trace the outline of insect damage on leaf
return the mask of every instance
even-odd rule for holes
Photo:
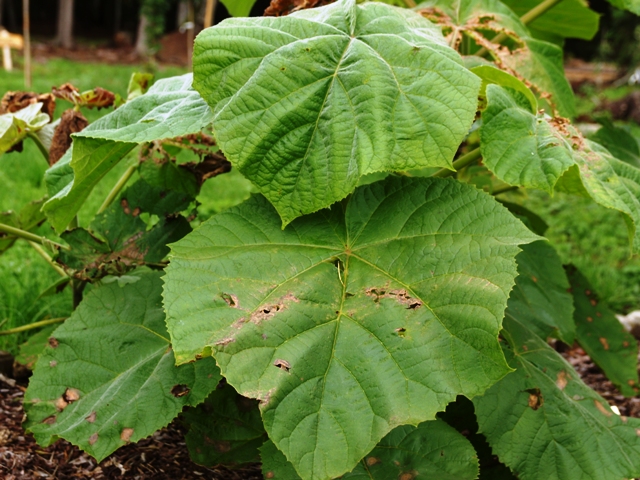
[[[134,432],[134,429],[130,428],[124,428],[122,431],[120,436],[121,440],[126,441],[124,442],[129,442]]]
[[[183,397],[189,394],[190,390],[187,385],[182,384],[178,384],[174,386],[173,386],[171,390],[171,393],[174,397],[178,398]]]
[[[398,289],[392,290],[382,287],[384,288],[367,288],[365,294],[374,298],[374,302],[379,303],[380,299],[387,298],[395,299],[399,303],[406,306],[407,309],[415,310],[421,307],[423,303],[418,299],[410,296],[405,289]]]
[[[528,389],[525,391],[529,393],[528,406],[534,410],[538,410],[544,403],[544,400],[541,392],[539,388],[535,388],[533,389]]]

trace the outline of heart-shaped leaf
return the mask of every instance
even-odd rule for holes
[[[473,400],[480,429],[487,438],[495,454],[523,480],[580,480],[603,479],[619,480],[640,476],[640,420],[633,418],[622,418],[612,412],[605,400],[584,384],[572,367],[548,345],[523,324],[506,316],[504,335],[510,345],[504,349],[509,363],[516,371],[508,375],[487,391],[484,395]]]
[[[392,177],[357,189],[348,202],[297,220],[282,232],[277,213],[263,197],[255,196],[243,204],[217,215],[172,247],[164,293],[167,321],[179,364],[211,349],[226,378],[242,395],[259,399],[267,433],[304,478],[328,479],[350,471],[393,427],[430,420],[460,393],[473,398],[508,372],[496,338],[516,272],[517,245],[539,239],[490,196],[457,181],[441,179]]]
[[[356,4],[356,0],[340,0],[328,6],[299,12],[283,17],[229,19],[199,35],[194,48],[194,85],[215,111],[214,130],[221,148],[229,160],[274,204],[285,225],[301,215],[327,207],[351,193],[362,176],[376,171],[402,171],[414,168],[449,167],[458,147],[471,126],[476,110],[479,79],[462,66],[459,55],[445,43],[438,27],[413,12],[378,3]]]
[[[144,438],[167,424],[187,405],[195,406],[204,400],[220,380],[219,371],[210,357],[193,364],[176,367],[166,330],[161,300],[162,281],[159,273],[140,269],[123,286],[115,282],[93,288],[71,317],[53,333],[48,346],[40,356],[23,402],[27,413],[27,429],[32,432],[41,445],[48,445],[61,437],[80,447],[100,461],[122,445]]]

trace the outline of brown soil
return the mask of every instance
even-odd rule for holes
[[[46,448],[39,447],[31,435],[25,433],[21,426],[23,416],[22,403],[25,387],[0,374],[0,477],[4,480],[59,479],[92,479],[181,480],[202,479],[225,480],[257,480],[263,478],[258,465],[252,465],[236,470],[230,470],[220,467],[209,469],[195,464],[190,460],[184,440],[184,431],[177,421],[138,443],[123,447],[99,464],[95,460],[64,440],[60,440],[53,445]],[[565,359],[573,366],[587,384],[594,389],[612,405],[616,405],[624,416],[640,417],[640,397],[625,398],[604,375],[580,347],[575,346],[571,348],[558,344],[557,348]]]

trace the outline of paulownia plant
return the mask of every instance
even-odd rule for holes
[[[31,338],[20,357],[35,367],[25,398],[26,427],[43,446],[63,437],[101,461],[122,445],[144,438],[177,417],[189,428],[186,441],[195,461],[212,466],[262,461],[265,478],[327,480],[337,478],[409,479],[416,478],[624,479],[640,475],[640,420],[617,416],[597,393],[588,388],[551,345],[578,341],[626,396],[638,392],[637,346],[574,267],[565,266],[545,236],[545,221],[524,207],[516,190],[535,189],[581,195],[625,215],[634,254],[640,250],[640,173],[636,146],[628,133],[609,124],[589,140],[571,123],[575,100],[563,72],[561,46],[565,37],[591,38],[596,32],[598,16],[581,1],[429,0],[410,9],[381,3],[342,0],[278,17],[232,18],[202,32],[195,41],[193,74],[161,80],[148,89],[149,77],[136,75],[117,109],[83,129],[65,130],[38,95],[5,97],[6,113],[0,116],[0,148],[6,151],[32,139],[53,164],[44,175],[49,197],[1,218],[0,252],[26,238],[62,275],[46,294],[72,287],[77,308],[63,324]],[[254,190],[252,197],[205,220],[197,219],[202,183],[233,168]],[[77,215],[96,185],[121,161],[127,167],[88,225],[78,226]],[[73,142],[58,162],[48,152],[65,133]],[[46,239],[33,232],[45,221],[54,229]],[[235,12],[247,13],[253,2],[242,2]],[[90,103],[75,102],[76,114]],[[10,99],[28,98],[17,107]]]

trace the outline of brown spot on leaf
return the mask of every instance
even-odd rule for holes
[[[609,345],[607,339],[603,337],[600,337],[599,340],[605,350],[609,350]]]
[[[266,479],[271,479],[275,478],[275,475],[273,471],[270,471],[266,473],[265,476]]]
[[[135,207],[132,213],[132,216],[135,217],[139,216],[141,212],[141,211],[140,207]]]
[[[53,337],[50,337],[48,340],[48,344],[53,348],[57,348],[59,345],[59,343],[57,339]]]
[[[405,336],[406,328],[402,327],[395,329],[395,332],[399,335],[397,336],[403,337]]]
[[[586,318],[588,322],[593,322],[593,318],[589,316]]]
[[[250,321],[256,324],[258,324],[265,320],[272,318],[274,316],[279,312],[287,308],[289,304],[293,302],[298,303],[299,299],[289,292],[288,294],[284,296],[279,299],[278,303],[270,305],[264,305],[259,307],[255,312],[251,314]]]
[[[93,433],[89,438],[88,442],[90,445],[94,445],[97,441],[99,436],[98,433]]]
[[[602,314],[600,312],[596,312],[596,316],[598,317],[602,317]]]
[[[594,403],[597,409],[606,416],[609,417],[613,414],[609,409],[602,405],[599,401],[595,400],[594,399]]]
[[[372,466],[376,464],[381,462],[382,461],[378,458],[371,456],[372,457],[367,457],[365,461],[367,466]]]
[[[129,442],[134,432],[134,429],[130,428],[124,428],[122,431],[120,436],[121,440],[126,441],[124,442]]]
[[[561,390],[564,390],[568,382],[567,377],[567,373],[563,370],[557,374],[556,386]]]
[[[398,478],[398,480],[411,480],[415,479],[418,475],[418,472],[412,471],[410,472],[405,472],[401,474]]]
[[[623,344],[622,344],[624,348],[627,348],[629,346],[629,342],[627,341],[623,341]]]
[[[80,399],[80,392],[76,389],[72,388],[67,388],[63,396],[65,400],[69,403],[72,403]]]
[[[96,411],[92,411],[89,416],[86,417],[85,420],[90,423],[94,423],[96,419]]]
[[[528,346],[525,344],[522,345],[522,350],[524,351],[528,351]]]
[[[131,213],[128,200],[125,198],[123,198],[120,203],[124,213],[127,215],[130,215]]]
[[[280,359],[276,359],[274,362],[274,366],[288,372],[290,371],[291,367],[290,363],[285,360]]]
[[[49,425],[52,425],[56,423],[56,417],[55,415],[51,415],[43,420],[42,423]]]
[[[215,343],[216,346],[225,346],[231,343],[235,342],[235,338],[228,337],[228,338],[223,339]]]
[[[537,277],[533,276],[532,277],[532,281],[535,283],[539,282],[538,281]]]
[[[174,386],[173,386],[171,390],[171,393],[174,397],[179,398],[185,396],[189,394],[190,390],[187,385],[183,384],[178,384]]]
[[[598,304],[597,300],[592,298],[591,300],[590,298],[590,302],[592,306],[596,306]]]
[[[53,360],[49,362],[49,366],[52,368],[57,366],[57,361]]]
[[[394,299],[399,303],[406,306],[407,309],[419,309],[422,305],[422,301],[416,298],[411,297],[406,290],[400,289],[390,290],[384,287],[382,288],[370,288],[365,290],[366,295],[373,297],[375,303],[379,303],[381,298],[390,298]]]
[[[57,410],[61,412],[62,411],[68,406],[68,402],[62,397],[60,397],[55,400],[54,405],[56,409]]]
[[[232,294],[225,293],[221,293],[221,296],[223,299],[227,304],[228,305],[233,308],[238,308],[239,304],[239,302],[237,296]]]
[[[529,393],[528,406],[534,410],[538,409],[543,405],[544,401],[542,394],[538,388],[529,389],[525,391]]]
[[[635,380],[631,379],[627,381],[628,385],[633,386],[635,385]]]

